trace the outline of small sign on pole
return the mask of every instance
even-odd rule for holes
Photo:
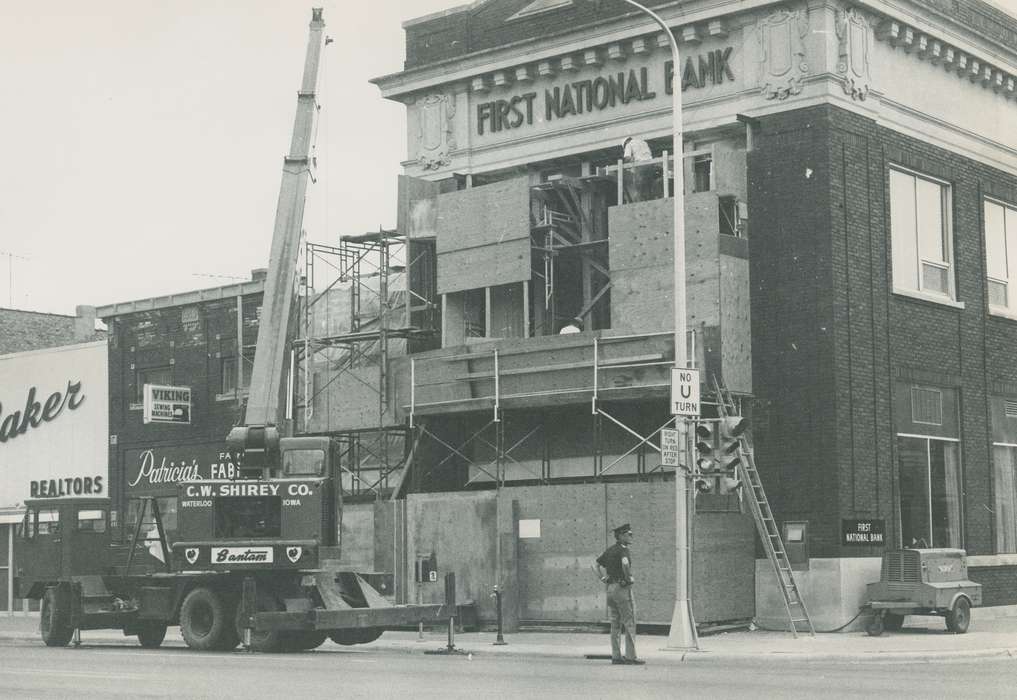
[[[191,387],[180,387],[145,384],[143,396],[143,423],[190,424],[191,402]]]
[[[699,369],[673,368],[671,372],[671,414],[693,417],[700,417],[700,380]]]
[[[680,466],[680,454],[679,431],[676,429],[661,429],[661,453],[662,465],[676,467]]]

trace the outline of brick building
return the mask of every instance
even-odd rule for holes
[[[100,340],[105,338],[105,331],[95,329],[96,316],[94,307],[77,306],[75,316],[36,312],[24,310],[0,308],[0,355],[5,354]]]
[[[107,323],[109,334],[109,468],[114,522],[129,526],[136,524],[141,496],[156,496],[169,538],[176,530],[176,482],[188,478],[234,478],[239,460],[225,449],[225,436],[243,417],[242,407],[249,383],[265,273],[256,270],[251,281],[213,288],[98,307],[95,313]],[[188,388],[191,396],[187,421],[179,423],[143,422],[143,388],[145,383]]]
[[[779,521],[801,525],[808,554],[798,578],[819,629],[849,621],[878,571],[883,546],[861,545],[847,534],[860,524],[884,532],[885,545],[963,546],[989,605],[1017,605],[1017,474],[1017,310],[1012,255],[1017,239],[1017,105],[1017,19],[978,0],[819,2],[650,2],[679,37],[685,147],[677,166],[671,146],[670,50],[654,22],[623,2],[488,0],[407,21],[405,69],[375,80],[384,97],[407,105],[408,143],[396,236],[434,253],[433,275],[411,273],[401,322],[387,326],[403,336],[430,329],[431,345],[410,345],[383,359],[381,411],[335,398],[353,379],[336,375],[328,390],[307,397],[309,430],[354,434],[373,425],[406,426],[407,459],[394,465],[390,487],[403,504],[387,522],[378,508],[363,529],[382,541],[401,522],[411,523],[404,547],[391,547],[397,568],[439,547],[439,559],[488,583],[510,583],[512,612],[525,620],[601,620],[595,582],[586,580],[585,564],[616,519],[638,522],[637,551],[654,552],[639,614],[646,622],[669,620],[673,574],[673,489],[653,445],[668,417],[665,368],[673,357],[669,196],[676,166],[685,181],[689,354],[706,377],[720,376],[752,414],[757,461]],[[700,622],[753,616],[774,624],[784,616],[767,562],[741,565],[754,536],[728,502],[714,496],[697,499],[695,595]],[[442,541],[431,510],[481,534],[476,548],[456,554]],[[622,142],[629,135],[647,140],[652,159],[622,164]],[[558,335],[577,316],[583,332]],[[331,345],[358,342],[339,332]],[[480,600],[482,585],[465,584]]]

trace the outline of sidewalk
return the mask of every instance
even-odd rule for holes
[[[700,651],[666,651],[667,636],[641,635],[636,639],[639,656],[651,663],[672,664],[738,660],[771,662],[782,659],[809,661],[889,662],[1000,657],[1017,658],[1017,617],[973,620],[969,633],[961,635],[947,634],[942,618],[913,617],[907,620],[902,631],[885,633],[880,637],[869,637],[863,632],[817,634],[815,638],[800,634],[797,640],[788,633],[756,631],[728,632],[700,637]],[[465,652],[484,656],[584,658],[588,655],[609,655],[609,639],[607,634],[542,631],[505,634],[505,646],[494,646],[496,635],[492,632],[456,634],[455,646]],[[423,642],[415,632],[386,632],[382,638],[368,645],[342,648],[393,653],[417,653],[446,648],[447,636],[444,632],[425,632]],[[11,617],[0,614],[0,641],[39,641],[37,617]],[[134,637],[124,637],[119,630],[93,630],[82,632],[83,644],[114,644],[137,645]],[[184,646],[177,627],[167,632],[165,646]],[[609,663],[605,660],[591,660],[590,663]]]

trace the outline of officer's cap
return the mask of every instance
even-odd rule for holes
[[[617,527],[613,531],[616,538],[624,534],[628,534],[632,533],[632,529],[630,523],[626,523]]]

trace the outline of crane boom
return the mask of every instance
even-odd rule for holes
[[[295,120],[289,154],[285,157],[274,228],[248,400],[244,422],[248,426],[284,426],[283,379],[289,362],[288,351],[292,305],[295,295],[297,266],[307,185],[314,164],[311,154],[315,120],[317,111],[316,90],[319,63],[324,40],[322,8],[313,8],[302,83],[298,96]]]

